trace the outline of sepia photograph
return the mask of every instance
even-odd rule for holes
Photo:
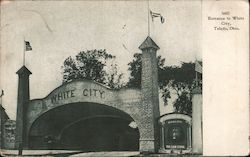
[[[73,1],[61,1],[53,0],[49,1],[29,0],[12,1],[2,0],[1,6],[0,78],[0,148],[2,156],[68,156],[72,157],[89,156],[152,156],[177,155],[203,156],[203,92],[202,15],[202,1],[198,0],[183,1],[179,0],[135,0],[127,1],[123,0]],[[215,20],[210,16],[208,20]]]

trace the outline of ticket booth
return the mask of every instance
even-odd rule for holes
[[[171,113],[172,114],[168,114],[161,116],[159,120],[161,135],[160,142],[160,148],[159,152],[161,153],[178,154],[182,154],[191,153],[192,149],[191,132],[191,117],[185,114]]]

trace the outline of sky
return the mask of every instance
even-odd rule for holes
[[[23,63],[24,40],[29,41],[34,50],[26,52],[26,67],[33,73],[30,77],[30,95],[31,99],[42,98],[49,94],[53,89],[61,85],[62,81],[62,68],[63,62],[67,57],[76,55],[79,51],[95,49],[105,49],[109,53],[116,56],[116,62],[118,63],[120,71],[124,73],[125,80],[129,77],[128,64],[133,58],[134,53],[141,52],[138,48],[148,35],[148,10],[147,1],[3,1],[1,4],[1,24],[0,31],[1,35],[0,64],[0,89],[3,89],[5,94],[2,98],[3,106],[11,119],[15,119],[16,111],[17,89],[18,77],[16,73]],[[181,62],[194,62],[195,58],[201,59],[201,2],[196,0],[192,1],[149,1],[150,10],[161,14],[165,19],[163,25],[159,19],[150,20],[150,35],[160,48],[157,53],[166,59],[165,65],[180,65]]]

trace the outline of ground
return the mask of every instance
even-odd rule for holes
[[[194,156],[199,157],[202,155],[195,155],[191,154],[187,155],[169,154],[140,154],[140,152],[138,151],[117,151],[111,152],[113,151],[105,152],[93,152],[83,153],[80,151],[76,151],[56,150],[24,150],[23,152],[23,156],[21,157],[37,157],[35,156],[44,157],[145,157],[143,156],[152,157],[185,157]],[[18,157],[18,151],[16,150],[1,150],[1,156],[10,157]]]

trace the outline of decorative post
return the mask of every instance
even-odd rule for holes
[[[17,73],[19,78],[18,83],[18,88],[17,107],[16,126],[16,147],[18,150],[18,154],[21,155],[22,155],[22,151],[24,147],[26,147],[27,142],[26,139],[26,110],[28,103],[30,99],[29,86],[29,75],[32,74],[25,66],[23,66],[15,73]]]
[[[196,86],[192,92],[192,150],[194,154],[202,154],[202,119],[202,92],[201,87],[197,86],[197,88]]]
[[[143,111],[141,116],[142,116],[143,121],[141,125],[141,129],[140,132],[141,136],[140,141],[140,152],[158,152],[160,143],[160,136],[159,138],[160,133],[159,126],[157,120],[160,116],[159,106],[158,83],[158,69],[156,56],[156,52],[159,48],[153,40],[148,36],[144,42],[140,45],[139,49],[143,50],[142,51],[142,73],[141,80],[142,102],[142,109]]]
[[[4,126],[3,119],[3,110],[4,110],[2,106],[2,104],[0,104],[0,149],[4,148],[3,147],[3,126],[4,128],[3,124]]]

